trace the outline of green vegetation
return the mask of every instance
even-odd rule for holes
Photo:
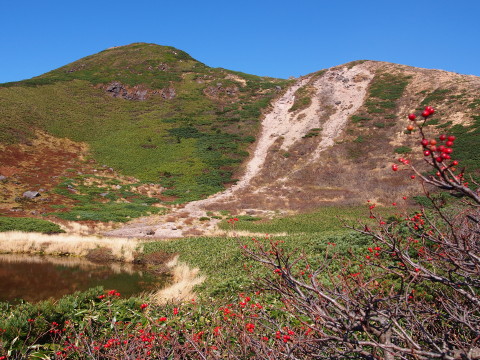
[[[48,234],[61,233],[65,232],[58,225],[48,221],[42,219],[30,218],[3,217],[2,217],[0,217],[0,232],[13,231],[34,232],[38,232]]]
[[[364,62],[368,60],[355,60],[357,61],[353,61],[346,64],[344,65],[349,69],[350,69],[357,65],[364,63]]]
[[[316,137],[320,135],[320,132],[323,130],[320,128],[313,128],[308,131],[306,135],[303,136],[303,138],[305,138]]]
[[[404,154],[412,152],[412,149],[410,147],[406,146],[400,146],[402,147],[398,147],[394,149],[394,152],[398,154]]]
[[[74,80],[85,80],[95,84],[105,84],[115,81],[132,86],[143,84],[147,84],[154,89],[166,87],[172,82],[180,82],[182,73],[193,71],[201,71],[207,69],[205,65],[197,61],[184,52],[173,47],[165,46],[160,46],[153,44],[138,43],[119,47],[105,50],[97,54],[91,55],[40,76],[24,81],[4,84],[4,86],[35,86],[52,84]]]
[[[368,209],[364,206],[351,206],[345,207],[333,206],[331,207],[323,207],[313,212],[300,214],[289,216],[280,216],[271,220],[253,221],[247,221],[242,216],[236,217],[240,220],[235,224],[234,230],[243,230],[255,233],[272,234],[278,233],[299,234],[315,234],[336,233],[341,234],[349,230],[344,226],[344,222],[351,225],[359,218],[365,218],[368,213]],[[382,209],[382,213],[386,216],[392,213],[396,209],[387,207]],[[219,224],[220,228],[226,230],[231,229],[231,225],[225,221]]]
[[[246,148],[253,141],[261,114],[278,90],[277,86],[284,87],[289,81],[260,77],[206,66],[178,49],[150,44],[133,44],[103,51],[33,79],[0,85],[0,143],[12,144],[26,141],[34,136],[35,130],[43,130],[55,136],[88,143],[95,160],[109,166],[124,175],[133,176],[141,181],[167,184],[173,196],[181,202],[202,198],[222,189],[224,184],[232,181],[231,175],[247,155]],[[113,97],[105,90],[113,82],[119,82],[130,95],[142,90],[148,93],[144,101]],[[167,90],[173,96],[167,97],[163,92]],[[186,129],[192,133],[182,133]]]
[[[367,108],[367,112],[370,114],[389,113],[396,109],[396,101],[402,96],[406,86],[408,85],[409,76],[406,76],[383,73],[375,76],[370,87],[369,96],[365,104]]]
[[[453,90],[450,89],[436,89],[426,96],[424,100],[421,102],[420,106],[422,107],[427,105],[435,107],[436,106],[447,98],[448,94]]]
[[[480,109],[480,98],[479,98],[477,99],[476,99],[467,106],[471,109]]]
[[[66,179],[54,189],[55,192],[73,200],[74,204],[72,208],[68,209],[64,207],[59,208],[60,211],[49,214],[65,220],[87,220],[107,222],[111,221],[116,222],[125,222],[137,217],[161,213],[164,209],[155,205],[161,201],[158,199],[142,195],[131,191],[132,187],[139,184],[119,185],[118,180],[89,175],[81,175],[73,178]]]
[[[473,116],[473,124],[469,126],[465,126],[458,124],[451,127],[448,133],[457,137],[457,140],[455,140],[454,153],[455,158],[462,159],[460,165],[472,170],[471,172],[475,179],[480,179],[480,152],[477,150],[480,149],[480,115]]]
[[[368,211],[364,205],[355,207],[326,207],[311,213],[277,218],[270,220],[263,220],[250,216],[237,216],[238,220],[233,227],[226,219],[220,223],[220,228],[233,231],[247,231],[255,233],[268,234],[276,241],[282,241],[283,246],[290,251],[302,251],[312,260],[320,259],[329,243],[336,243],[335,251],[345,254],[351,249],[362,249],[366,242],[364,238],[352,232],[343,225],[342,220],[351,225],[360,217],[364,218]],[[203,237],[199,238],[187,238],[168,241],[150,242],[145,245],[145,252],[162,252],[179,254],[180,261],[199,268],[207,277],[206,281],[197,287],[202,296],[215,298],[228,296],[243,291],[253,291],[254,287],[248,274],[244,269],[244,264],[249,267],[260,276],[265,269],[257,263],[244,257],[240,245],[250,243],[252,238],[242,238],[238,239],[222,237],[216,238]],[[386,215],[390,214],[395,210],[391,208],[386,208],[381,212]],[[287,233],[289,236],[277,236],[276,233]]]
[[[313,94],[313,90],[312,87],[307,84],[303,86],[296,90],[294,103],[290,109],[288,111],[292,112],[305,109],[309,107],[310,106],[312,102],[311,98]]]
[[[64,212],[50,213],[61,219],[74,221],[87,220],[106,222],[126,222],[135,218],[159,213],[164,210],[161,208],[149,206],[145,204],[119,203],[88,203],[86,204],[78,205],[68,212]]]
[[[198,267],[208,277],[202,284],[196,287],[203,297],[224,298],[241,292],[254,291],[255,287],[245,267],[256,273],[260,277],[266,274],[266,269],[259,264],[250,259],[246,259],[241,250],[241,245],[250,243],[252,238],[217,238],[204,237],[200,238],[186,238],[178,240],[145,243],[145,252],[153,252],[157,251],[180,254],[179,261],[184,262],[193,267]],[[345,255],[350,250],[360,251],[369,242],[365,238],[347,231],[340,232],[330,232],[326,234],[312,233],[301,236],[290,236],[274,237],[275,241],[282,241],[283,247],[290,251],[302,251],[313,261],[321,259],[329,243],[336,243],[335,251]]]
[[[450,127],[453,123],[452,121],[448,121],[442,124],[437,125],[436,127],[441,129],[445,129]]]
[[[352,115],[350,118],[351,122],[354,123],[362,123],[371,119],[371,118],[366,116]]]

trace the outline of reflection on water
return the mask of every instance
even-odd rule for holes
[[[144,268],[130,264],[119,263],[107,264],[96,264],[80,258],[24,255],[0,255],[0,301],[7,301],[11,302],[17,299],[23,299],[27,301],[34,302],[51,298],[58,299],[64,295],[79,291],[83,291],[96,286],[102,286],[106,289],[115,289],[125,296],[129,296],[163,287],[169,279],[168,275],[160,275],[147,272]]]

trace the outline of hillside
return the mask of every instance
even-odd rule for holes
[[[318,72],[301,78],[273,102],[270,110],[264,117],[255,150],[244,168],[244,174],[238,182],[230,188],[207,199],[193,202],[174,212],[146,221],[141,219],[108,234],[119,236],[178,237],[188,235],[215,234],[219,215],[226,210],[238,215],[269,217],[280,212],[305,212],[324,206],[348,206],[364,203],[367,199],[378,204],[405,203],[401,198],[408,196],[407,204],[413,204],[412,196],[424,194],[418,182],[411,180],[409,175],[392,177],[391,166],[400,157],[410,158],[420,170],[423,164],[421,148],[415,135],[405,130],[408,123],[407,114],[421,110],[427,103],[437,108],[437,115],[427,122],[426,133],[430,136],[446,133],[457,136],[454,153],[476,178],[480,175],[480,160],[478,150],[480,143],[480,78],[441,71],[414,68],[400,65],[370,61],[358,61]],[[202,217],[210,220],[198,222]]]
[[[266,108],[271,100],[289,81],[266,78],[206,66],[178,49],[151,44],[133,44],[106,50],[32,79],[14,83],[0,84],[0,142],[3,147],[0,163],[6,175],[15,173],[18,177],[16,187],[4,195],[3,202],[13,207],[12,200],[21,195],[24,191],[44,188],[49,191],[58,186],[58,181],[52,181],[52,177],[71,176],[76,173],[92,173],[90,167],[102,169],[104,165],[122,174],[137,179],[131,183],[160,183],[164,189],[160,200],[182,202],[204,197],[223,189],[224,184],[230,182],[239,165],[248,155],[247,149],[254,142],[262,109]],[[47,172],[51,179],[45,183],[27,181],[18,168],[15,157],[20,145],[30,153],[36,153],[39,148],[29,146],[43,134],[57,138],[68,138],[87,150],[82,154],[73,152],[70,166],[56,173],[57,166],[48,161],[66,163],[58,154],[43,160],[43,165],[32,163],[32,171]],[[83,170],[85,159],[92,165]]]
[[[144,214],[158,213],[165,205],[205,198],[234,183],[234,176],[240,180],[226,191],[191,204],[167,217],[131,224],[131,235],[146,234],[162,236],[176,228],[176,237],[200,227],[198,220],[210,211],[229,210],[233,213],[281,210],[307,211],[323,205],[353,205],[369,199],[386,204],[421,191],[406,177],[392,179],[388,171],[393,161],[401,156],[421,158],[420,150],[411,136],[405,132],[407,114],[428,104],[438,109],[426,130],[429,134],[447,133],[461,136],[456,143],[454,155],[479,176],[480,78],[452,73],[373,61],[358,61],[323,70],[292,81],[259,77],[226,70],[209,68],[178,49],[150,44],[133,44],[103,51],[33,79],[0,85],[0,174],[5,176],[2,189],[4,213],[20,215],[61,212],[56,215],[68,220],[109,220],[108,216],[98,217],[99,208],[122,213],[121,221]],[[16,201],[24,191],[44,188],[46,201]],[[211,229],[215,221],[202,221],[204,229]],[[135,209],[126,209],[117,204],[135,204]],[[59,148],[69,149],[64,155]]]
[[[237,208],[290,209],[305,210],[328,204],[349,205],[363,202],[367,199],[386,204],[397,201],[404,195],[411,195],[421,191],[406,175],[403,182],[391,177],[390,166],[400,157],[417,159],[416,165],[421,167],[423,154],[418,144],[418,137],[405,130],[409,122],[406,116],[411,112],[420,112],[427,104],[436,108],[438,113],[427,122],[426,134],[431,136],[446,133],[458,136],[453,155],[474,174],[479,175],[480,155],[478,151],[480,144],[480,78],[435,70],[420,69],[394,64],[370,61],[360,61],[339,66],[303,77],[291,88],[293,92],[290,96],[274,104],[274,110],[263,119],[263,133],[260,139],[263,149],[256,148],[257,160],[252,163],[252,168],[261,169],[237,190],[233,197],[222,196],[221,208]]]

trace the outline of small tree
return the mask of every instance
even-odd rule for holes
[[[365,255],[354,254],[348,259],[334,259],[342,264],[342,269],[337,275],[328,269],[333,260],[328,254],[323,264],[316,268],[304,258],[285,253],[276,243],[259,244],[254,248],[245,248],[247,255],[269,267],[276,275],[264,280],[264,286],[280,294],[287,312],[309,329],[308,336],[298,336],[289,356],[310,358],[419,359],[480,359],[480,195],[465,182],[464,169],[458,170],[458,161],[451,159],[455,137],[442,135],[437,139],[427,139],[424,132],[425,123],[435,111],[427,106],[421,115],[422,121],[417,121],[417,115],[410,114],[411,125],[406,129],[411,132],[415,128],[420,135],[426,164],[434,171],[431,175],[422,173],[410,164],[409,159],[398,159],[402,165],[392,164],[392,171],[406,170],[412,179],[419,179],[432,204],[431,209],[422,209],[414,213],[395,218],[384,219],[375,212],[375,204],[370,204],[370,218],[376,222],[376,226],[364,225],[353,229],[371,238],[372,242]],[[443,208],[427,191],[427,185],[444,190],[461,199],[453,206]]]

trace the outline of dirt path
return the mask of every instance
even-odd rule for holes
[[[166,216],[154,216],[135,220],[123,227],[106,233],[109,236],[144,237],[149,238],[176,238],[188,235],[212,235],[216,233],[216,225],[219,220],[199,221],[200,217],[207,217],[205,207],[210,205],[228,201],[233,199],[250,185],[251,181],[259,174],[266,160],[270,148],[280,139],[282,149],[286,150],[298,141],[313,128],[322,128],[322,139],[312,157],[313,162],[318,157],[320,152],[333,145],[335,138],[339,135],[346,124],[350,115],[354,113],[363,102],[367,87],[374,74],[360,64],[349,69],[345,68],[331,69],[321,76],[311,75],[300,79],[272,104],[272,110],[262,119],[262,130],[253,155],[246,165],[244,174],[238,182],[230,188],[220,193],[213,195],[206,199],[189,203],[183,208],[174,210]],[[295,91],[301,87],[307,84],[315,89],[311,104],[308,108],[301,111],[293,112],[289,111],[295,100]],[[284,170],[288,174],[288,169]]]

